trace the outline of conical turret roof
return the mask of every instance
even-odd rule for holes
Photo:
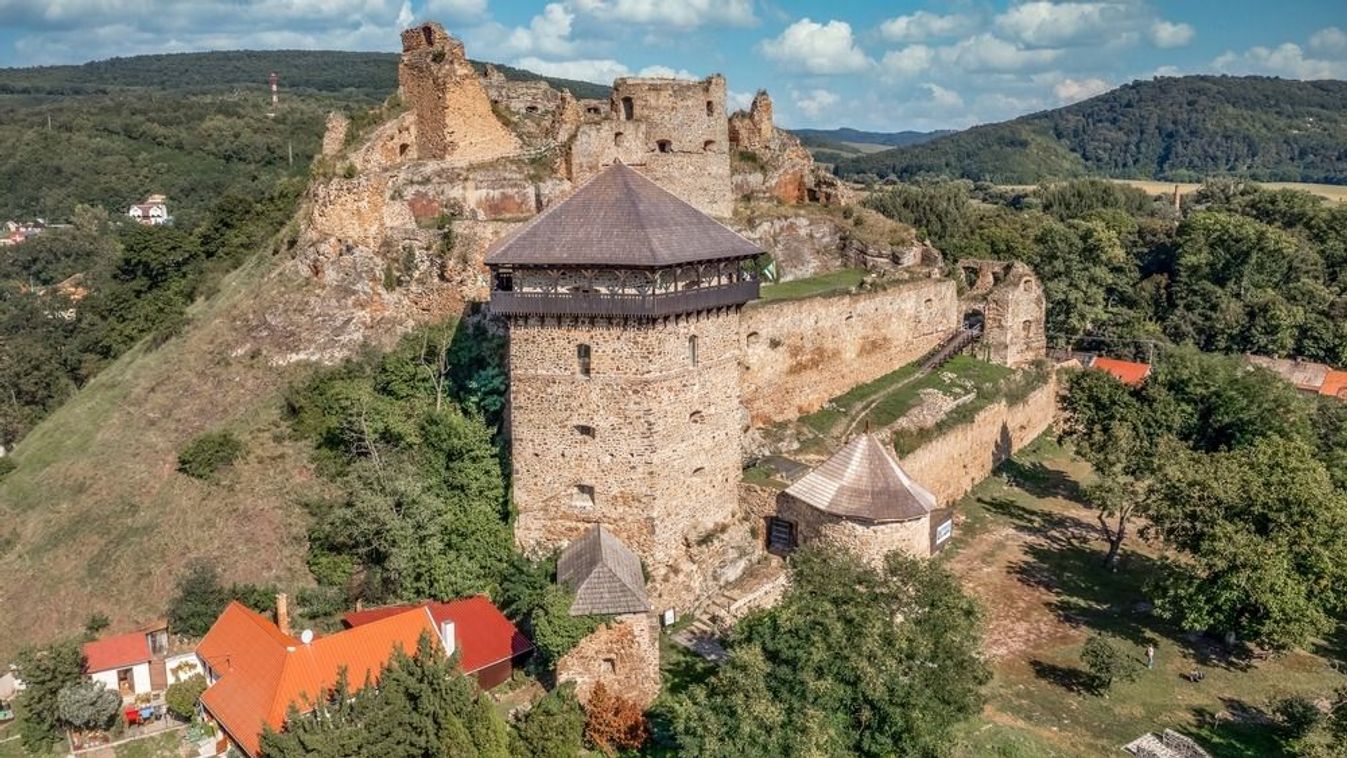
[[[841,517],[871,522],[885,522],[911,520],[925,515],[939,507],[933,494],[910,477],[901,467],[891,449],[871,434],[865,433],[855,437],[823,464],[790,486],[786,493],[823,511]]]
[[[698,262],[750,257],[761,253],[760,248],[630,167],[618,162],[597,174],[564,198],[492,246],[486,254],[487,265],[554,266],[613,266],[651,268]]]

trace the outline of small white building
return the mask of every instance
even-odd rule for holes
[[[134,700],[137,695],[148,695],[153,691],[151,679],[151,662],[153,658],[147,634],[143,630],[105,638],[85,644],[86,670],[93,681],[103,683],[108,689],[119,693],[124,701]]]
[[[144,202],[131,206],[127,213],[128,217],[143,225],[162,225],[171,223],[172,218],[168,211],[165,195],[155,194],[148,197]]]

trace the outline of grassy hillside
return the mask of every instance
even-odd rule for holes
[[[1347,183],[1347,81],[1304,82],[1262,77],[1189,76],[1135,82],[1077,104],[1004,122],[981,126],[919,144],[839,161],[836,171],[843,176],[895,176],[901,179],[942,176],[1015,184],[1091,175],[1122,178],[1191,181],[1218,176],[1238,176],[1257,180]]]

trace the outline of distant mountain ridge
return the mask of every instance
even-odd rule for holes
[[[876,132],[859,130],[847,127],[831,129],[789,129],[807,146],[818,144],[844,142],[886,145],[897,147],[922,143],[941,136],[953,133],[957,130],[939,130],[927,132],[909,130],[897,132]]]
[[[846,178],[868,175],[909,179],[925,176],[942,176],[1014,184],[1091,175],[1122,178],[1197,181],[1214,176],[1235,176],[1258,180],[1347,184],[1347,81],[1299,81],[1265,77],[1187,76],[1138,81],[1076,104],[977,127],[916,144],[839,160],[835,170]]]
[[[19,68],[0,68],[0,94],[98,94],[137,88],[188,91],[234,86],[264,86],[271,71],[279,73],[282,90],[357,94],[381,100],[397,88],[398,53],[288,50],[243,50],[145,55],[113,58],[84,64]],[[605,85],[544,76],[501,64],[494,64],[509,80],[545,80],[555,87],[569,89],[578,98],[607,98],[610,88]],[[473,61],[479,72],[486,64]]]

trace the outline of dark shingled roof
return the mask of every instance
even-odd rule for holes
[[[577,594],[570,610],[570,615],[609,615],[647,612],[650,608],[646,593],[640,559],[615,536],[597,524],[565,548],[559,556],[557,567],[558,581],[571,587]]]
[[[493,244],[486,256],[487,265],[663,267],[686,263],[748,257],[761,253],[760,248],[626,165],[618,163],[604,169],[566,197],[530,220],[519,229]]]
[[[892,451],[871,434],[867,433],[855,437],[823,464],[787,488],[786,493],[821,510],[841,517],[873,522],[903,521],[918,518],[939,508],[934,495],[915,481],[902,469]]]

